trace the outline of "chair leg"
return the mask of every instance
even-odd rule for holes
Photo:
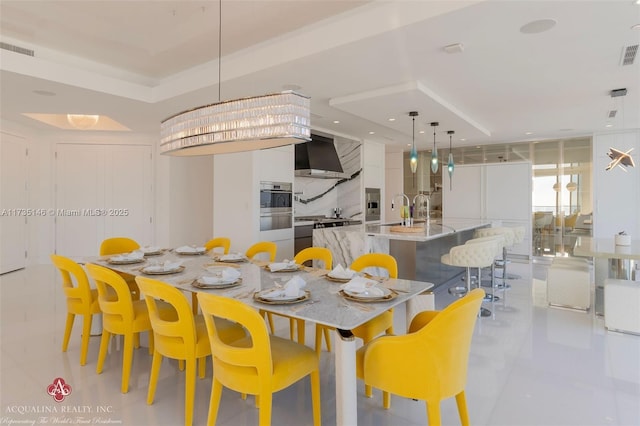
[[[389,409],[390,407],[390,393],[386,391],[383,391],[383,408],[385,409]]]
[[[163,356],[158,352],[154,350],[151,369],[150,373],[149,384],[147,399],[147,404],[150,405],[152,404],[154,399],[158,378],[161,364]]]
[[[206,356],[198,359],[198,376],[201,380],[202,379],[205,377],[206,365]]]
[[[185,361],[183,360],[178,360],[178,367],[180,371],[184,371],[185,369]]]
[[[441,425],[440,402],[441,401],[426,401],[427,410],[428,424],[434,426]]]
[[[148,337],[149,347],[148,349],[149,355],[153,355],[154,349],[154,335],[153,330],[149,330],[148,333]]]
[[[305,343],[305,328],[306,326],[305,321],[300,319],[296,320],[290,319],[290,326],[292,322],[293,323],[296,323],[297,331],[297,335],[298,343],[302,344],[303,346]]]
[[[140,338],[139,333],[134,333],[133,338],[133,346],[136,350],[137,349],[140,347]]]
[[[139,336],[139,333],[133,333],[135,334],[124,335],[123,361],[122,368],[122,376],[121,393],[128,393],[128,386],[131,369],[132,365],[134,344],[135,336]]]
[[[296,322],[293,318],[289,318],[289,325],[290,339],[291,341],[295,341],[294,338],[295,330],[295,326]]]
[[[314,426],[321,426],[321,413],[320,390],[320,375],[319,370],[314,370],[310,375],[311,386],[312,400],[312,405]]]
[[[97,362],[96,371],[97,374],[101,374],[103,370],[104,363],[106,356],[111,335],[111,333],[103,329]]]
[[[323,332],[328,352],[331,352],[331,348],[330,331],[327,327],[323,327]]]
[[[457,405],[462,426],[469,426],[469,417],[468,412],[465,395],[464,390],[455,396]]]
[[[221,397],[222,389],[222,385],[214,376],[212,386],[208,416],[207,421],[207,425],[215,425]],[[246,393],[242,395],[246,397]]]
[[[271,390],[264,390],[260,396],[259,419],[259,426],[267,426],[271,425],[272,396]]]
[[[192,425],[193,417],[193,412],[195,391],[196,363],[196,359],[186,359],[185,384],[185,425]]]
[[[266,318],[267,318],[270,330],[270,333],[273,335],[275,333],[275,329],[273,320],[273,316],[271,312],[266,312]]]
[[[197,294],[196,292],[192,292],[192,310],[194,315],[198,315],[198,305]]]
[[[83,329],[81,341],[81,352],[80,365],[83,366],[86,364],[86,361],[89,343],[91,329],[92,319],[92,315],[84,315],[83,324]]]
[[[67,315],[65,328],[62,345],[62,352],[66,352],[67,350],[74,321],[75,317],[75,314],[69,313]]]

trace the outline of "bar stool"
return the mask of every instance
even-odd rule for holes
[[[500,234],[495,234],[497,235],[475,238],[467,241],[465,244],[475,244],[490,241],[495,243],[495,250],[494,260],[491,265],[490,274],[490,286],[492,289],[492,293],[486,293],[484,297],[485,301],[495,302],[500,300],[500,297],[495,295],[496,288],[495,279],[495,272],[496,258],[502,255],[504,244],[504,235]],[[478,287],[482,286],[482,269],[478,267],[478,276],[477,274]]]
[[[517,245],[522,243],[523,242],[526,230],[524,226],[513,226],[515,227],[511,227],[514,237],[513,246]],[[522,277],[521,275],[515,274],[507,274],[506,278],[509,279],[521,279]]]
[[[466,268],[466,290],[459,292],[455,291],[451,293],[461,297],[471,291],[471,268],[484,268],[489,267],[493,264],[497,251],[496,247],[497,243],[495,239],[475,243],[456,246],[452,247],[448,254],[441,255],[441,263],[446,265]],[[485,308],[481,308],[480,313],[483,317],[491,315],[491,311]]]
[[[507,265],[507,248],[513,246],[514,242],[514,235],[513,228],[507,227],[492,227],[490,228],[483,228],[475,230],[474,236],[477,238],[499,235],[504,236],[504,244],[502,248],[502,258],[496,261],[495,267],[502,270],[502,283],[495,284],[493,281],[490,285],[495,289],[504,290],[511,288],[506,282],[507,273],[506,269]]]

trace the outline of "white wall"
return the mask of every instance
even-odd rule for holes
[[[403,152],[389,152],[385,154],[385,180],[384,193],[381,197],[383,207],[381,210],[381,223],[397,221],[400,220],[399,212],[398,208],[394,211],[391,210],[391,198],[395,195],[403,192],[403,181],[404,177],[403,166]]]
[[[593,140],[593,187],[594,199],[593,236],[599,238],[612,238],[614,234],[624,230],[635,239],[640,239],[640,130],[636,129],[635,131],[617,133],[595,134]],[[624,152],[633,149],[631,154],[636,167],[626,167],[626,173],[618,167],[609,171],[605,170],[611,159],[606,155],[611,147]]]

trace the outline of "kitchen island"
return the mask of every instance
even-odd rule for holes
[[[365,253],[374,252],[388,253],[395,257],[398,263],[399,278],[430,282],[437,286],[446,283],[462,273],[465,269],[441,264],[440,259],[443,254],[448,253],[451,247],[462,244],[472,238],[475,230],[490,225],[488,221],[476,220],[457,220],[435,219],[422,223],[416,223],[412,232],[397,228],[398,224],[369,224],[346,226],[339,228],[313,229],[313,245],[330,248],[334,257],[334,265],[341,264],[346,267],[357,257]]]

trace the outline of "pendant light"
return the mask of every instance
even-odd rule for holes
[[[415,117],[419,115],[417,111],[411,111],[408,116],[412,117],[413,126],[412,137],[412,146],[410,154],[410,164],[411,172],[415,174],[417,169],[417,153],[415,145]]]
[[[199,107],[179,113],[162,121],[160,127],[160,153],[178,156],[207,155],[258,150],[310,141],[310,98],[292,91],[288,91],[240,99],[224,101],[220,100],[221,72],[222,0],[219,0],[218,85],[218,103]]]
[[[446,132],[449,136],[450,140],[450,146],[449,150],[448,163],[447,167],[450,181],[450,191],[452,188],[452,177],[454,170],[454,161],[452,151],[452,136],[455,132],[452,130],[450,130]]]
[[[438,155],[436,145],[436,127],[440,124],[437,122],[431,122],[430,124],[434,129],[433,135],[434,137],[434,141],[432,153],[431,158],[431,169],[434,174],[437,173],[438,169]]]

